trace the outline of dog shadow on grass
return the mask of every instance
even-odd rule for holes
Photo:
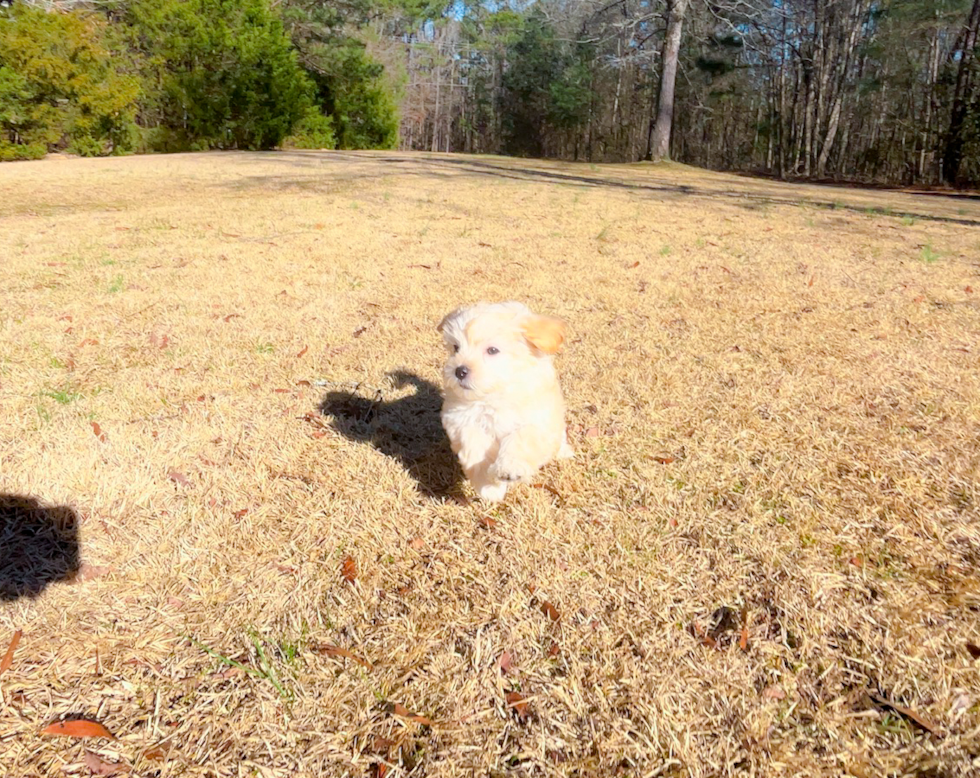
[[[371,445],[387,456],[400,462],[417,483],[420,491],[430,498],[460,497],[463,474],[441,425],[440,416],[442,397],[438,386],[410,372],[396,371],[388,375],[395,390],[413,386],[415,393],[393,400],[386,400],[382,389],[363,390],[360,386],[351,391],[333,391],[324,396],[319,405],[320,412],[330,419],[331,426],[350,440]]]
[[[38,597],[50,583],[73,580],[78,572],[80,563],[78,533],[79,517],[72,508],[65,506],[46,506],[33,497],[0,492],[0,602],[12,601],[22,597]]]

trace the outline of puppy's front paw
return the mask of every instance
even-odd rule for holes
[[[506,494],[508,487],[508,483],[499,482],[488,484],[480,486],[477,490],[480,499],[490,502],[499,502],[503,500]]]
[[[488,470],[488,476],[496,481],[507,482],[512,482],[527,481],[534,474],[534,468],[522,461],[506,458],[501,458],[494,462]]]

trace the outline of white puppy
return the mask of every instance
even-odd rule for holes
[[[566,438],[565,406],[552,359],[565,339],[565,323],[558,319],[536,315],[520,302],[482,303],[457,310],[445,317],[439,327],[450,355],[444,367],[445,398],[440,418],[466,475],[482,500],[502,501],[511,482],[525,481],[555,457],[568,458],[574,453]]]

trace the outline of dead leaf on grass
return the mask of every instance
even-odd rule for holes
[[[739,641],[739,647],[742,652],[747,652],[749,647],[748,638],[748,613],[747,609],[744,605],[741,610],[741,619],[742,623]]]
[[[499,659],[499,666],[503,674],[507,674],[514,666],[514,661],[513,657],[510,653],[505,651],[501,655]]]
[[[523,724],[527,719],[529,714],[528,707],[528,703],[525,697],[516,691],[506,692],[506,700],[507,704],[514,712],[518,720]]]
[[[416,550],[422,550],[425,546],[425,541],[420,537],[416,537],[409,541],[408,545],[412,548]]]
[[[353,661],[369,670],[373,670],[374,666],[371,662],[354,654],[346,649],[341,647],[329,644],[320,644],[311,648],[316,653],[328,656],[348,658]]]
[[[309,348],[308,345],[304,345],[304,347],[297,353],[296,358],[300,358],[301,357],[308,352]]]
[[[102,724],[94,720],[80,719],[56,722],[43,729],[40,734],[52,736],[65,736],[79,738],[100,737],[114,740],[115,738]]]
[[[341,572],[343,578],[349,583],[353,584],[357,577],[358,572],[356,562],[350,555],[346,555],[342,561]]]
[[[943,736],[940,726],[934,721],[910,708],[896,703],[889,700],[882,695],[875,692],[870,692],[869,696],[872,702],[879,706],[888,708],[904,716],[921,728],[939,737]]]
[[[675,457],[667,455],[662,455],[660,456],[655,456],[654,459],[657,462],[661,464],[670,464],[675,461]]]
[[[165,750],[162,746],[153,746],[142,753],[143,758],[152,761],[163,761],[166,757],[169,749]]]
[[[399,703],[389,703],[384,704],[384,712],[412,721],[428,726],[432,726],[433,722],[428,718],[412,712]]]
[[[12,664],[15,651],[19,643],[22,636],[22,630],[18,630],[14,632],[9,645],[0,663],[0,675],[10,668]]]
[[[91,752],[86,750],[84,758],[85,765],[90,771],[92,775],[103,776],[111,776],[115,775],[124,769],[124,766],[120,764],[107,762],[97,755]]]
[[[560,612],[549,602],[545,600],[541,602],[540,608],[542,612],[555,622],[560,622],[561,618]]]
[[[75,580],[79,582],[83,582],[97,578],[107,574],[111,571],[112,567],[106,566],[92,565],[88,563],[82,563],[75,575]]]
[[[598,427],[589,427],[585,432],[585,437],[590,438],[599,437],[601,433]]]
[[[498,522],[497,520],[490,517],[478,517],[477,522],[478,526],[482,528],[482,529],[491,530],[497,526]]]
[[[171,471],[168,475],[169,479],[174,482],[181,485],[186,486],[190,486],[191,482],[185,475],[177,471]]]
[[[786,698],[786,693],[779,685],[770,685],[763,690],[762,697],[765,699],[777,701],[782,700]]]

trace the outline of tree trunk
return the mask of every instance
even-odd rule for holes
[[[962,53],[959,65],[950,122],[943,161],[943,178],[947,183],[956,184],[962,159],[964,143],[964,125],[966,121],[971,89],[971,74],[980,23],[980,0],[975,0],[963,37]]]
[[[659,161],[669,157],[671,128],[672,128],[675,85],[684,17],[689,0],[669,0],[667,28],[663,47],[661,76],[656,119],[652,134],[649,158],[653,161]]]

